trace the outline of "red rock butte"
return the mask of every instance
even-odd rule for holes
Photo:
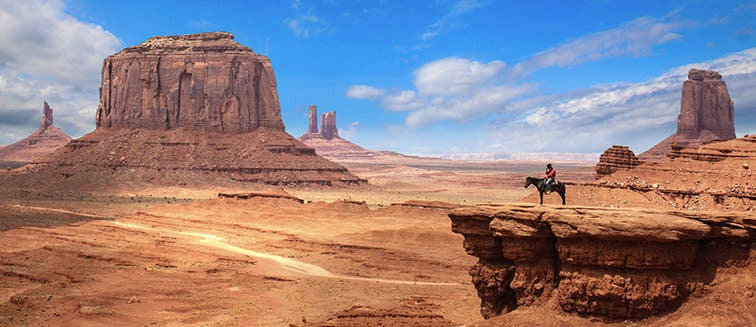
[[[671,152],[673,145],[684,146],[690,146],[699,145],[718,140],[730,140],[735,138],[734,119],[734,104],[729,95],[726,84],[721,75],[717,71],[690,69],[688,79],[683,83],[681,101],[681,109],[678,119],[677,131],[669,137],[639,156],[643,160],[659,161]]]
[[[261,126],[282,131],[284,127],[281,117],[274,73],[269,59],[234,41],[232,33],[217,32],[188,35],[153,37],[138,46],[128,48],[105,59],[102,72],[101,100],[97,110],[97,127],[117,127],[163,129],[186,127],[225,133],[250,132]]]
[[[135,47],[126,48],[104,60],[99,103],[96,116],[97,129],[81,138],[73,141],[59,151],[20,171],[0,177],[13,185],[24,187],[42,183],[51,187],[123,189],[141,188],[145,185],[178,185],[192,187],[234,185],[249,183],[284,185],[312,184],[327,185],[358,184],[364,182],[341,166],[316,155],[315,151],[286,133],[281,117],[274,73],[269,59],[234,41],[232,34],[218,32],[176,36],[154,37]]]
[[[44,103],[39,128],[27,137],[13,144],[4,147],[0,147],[0,160],[27,162],[35,160],[51,153],[62,147],[71,141],[71,137],[57,127],[53,126],[53,110],[46,101]]]

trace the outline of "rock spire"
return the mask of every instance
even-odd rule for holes
[[[677,131],[669,137],[639,156],[641,160],[661,161],[672,149],[673,145],[682,146],[694,146],[717,140],[730,140],[736,137],[734,127],[734,104],[728,93],[726,85],[718,71],[691,69],[688,74],[688,79],[683,83],[681,101],[681,109],[679,114]]]
[[[317,110],[317,106],[315,105],[309,105],[308,108],[308,132],[306,133],[318,133]]]

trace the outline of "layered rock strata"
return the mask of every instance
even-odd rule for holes
[[[98,128],[130,128],[169,129],[181,127],[224,133],[249,132],[261,127],[284,131],[284,126],[281,118],[275,76],[269,59],[234,41],[231,33],[218,32],[186,35],[153,37],[138,46],[127,48],[105,59],[102,71],[102,83],[96,119]]]
[[[748,136],[741,138],[695,146],[673,146],[667,157],[658,162],[644,162],[632,169],[620,169],[610,175],[588,184],[578,184],[568,187],[568,198],[571,204],[598,206],[649,207],[696,211],[706,210],[749,211],[756,209],[756,176],[751,166],[756,160],[756,136]],[[538,201],[537,195],[529,197],[529,201]]]
[[[704,296],[718,267],[723,265],[744,266],[752,264],[750,257],[756,238],[756,216],[750,212],[710,213],[693,213],[645,209],[639,210],[580,207],[555,208],[529,205],[509,205],[458,208],[449,213],[453,231],[464,236],[464,247],[468,254],[480,258],[469,273],[481,299],[481,313],[484,318],[492,318],[522,306],[539,305],[553,300],[563,312],[626,319],[643,318],[673,310],[692,296]]]
[[[365,181],[348,172],[345,168],[316,155],[315,151],[286,133],[280,115],[275,77],[269,59],[234,41],[231,33],[204,33],[189,35],[154,37],[138,46],[126,49],[104,60],[100,102],[97,112],[97,130],[73,141],[59,151],[22,171],[0,177],[15,185],[27,186],[42,182],[50,187],[99,189],[104,188],[141,188],[145,184],[194,186],[257,183],[280,185],[318,184],[323,185],[359,184]]]
[[[640,160],[636,156],[627,146],[613,145],[602,154],[599,159],[599,162],[596,166],[597,179],[610,174],[620,169],[630,169],[640,164]]]
[[[683,83],[681,101],[681,110],[678,117],[677,132],[639,156],[643,160],[659,161],[671,151],[672,145],[683,146],[690,146],[699,145],[716,140],[730,140],[736,137],[734,127],[734,104],[729,95],[726,84],[721,75],[717,71],[690,69],[688,79]]]
[[[27,162],[32,161],[50,154],[70,142],[72,138],[53,124],[53,108],[46,102],[44,102],[39,128],[25,138],[13,144],[4,147],[0,147],[0,160]]]

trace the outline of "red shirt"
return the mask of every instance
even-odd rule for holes
[[[556,174],[556,170],[553,168],[547,172],[547,178],[555,178]]]

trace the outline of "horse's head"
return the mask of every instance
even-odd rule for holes
[[[524,188],[525,188],[529,187],[532,183],[532,182],[530,178],[531,177],[526,177]]]

